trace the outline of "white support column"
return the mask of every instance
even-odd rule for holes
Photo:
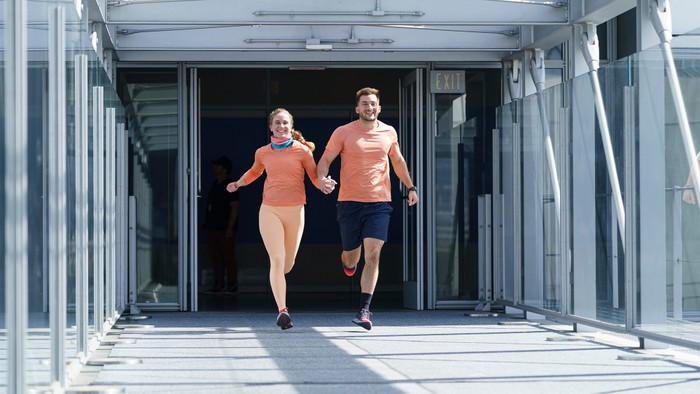
[[[104,261],[104,214],[103,197],[104,177],[103,173],[104,151],[103,143],[104,139],[104,87],[93,87],[93,191],[93,249],[93,317],[95,328],[95,333],[98,339],[102,339],[104,327],[104,277],[103,273]]]
[[[115,262],[115,186],[116,182],[115,171],[115,140],[116,128],[115,113],[113,108],[108,108],[105,136],[105,155],[105,222],[106,226],[105,231],[105,254],[106,258],[105,265],[105,306],[106,320],[113,323],[116,314],[115,305],[115,277],[116,273]]]
[[[83,358],[88,356],[88,334],[87,330],[88,318],[88,204],[87,196],[88,184],[88,148],[87,144],[88,138],[88,62],[87,55],[79,54],[75,56],[74,67],[75,101],[74,105],[75,121],[75,188],[76,198],[75,205],[76,217],[75,232],[76,268],[76,311],[77,351]]]
[[[48,172],[48,197],[49,215],[48,228],[49,294],[49,311],[51,338],[51,385],[53,389],[58,390],[65,387],[66,361],[65,349],[67,296],[67,199],[66,166],[67,143],[65,98],[66,94],[65,27],[64,7],[59,6],[51,8],[49,20],[49,109],[48,154],[47,168]]]
[[[27,158],[28,119],[27,46],[27,9],[26,0],[5,1],[4,29],[5,43],[4,57],[5,65],[4,103],[5,107],[4,153],[5,167],[4,181],[5,205],[5,228],[13,231],[5,231],[5,322],[7,330],[7,393],[22,393],[26,391],[26,360],[28,316],[28,263]]]

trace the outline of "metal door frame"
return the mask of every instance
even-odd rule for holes
[[[423,220],[425,209],[425,203],[420,201],[417,205],[410,207],[402,202],[403,228],[403,289],[404,307],[413,308],[417,310],[425,309],[424,288],[424,266],[423,261],[425,240]],[[411,174],[415,184],[419,186],[418,191],[419,197],[422,201],[426,188],[421,186],[421,182],[424,178],[423,170],[424,146],[424,106],[425,102],[424,91],[424,69],[416,68],[405,76],[401,82],[401,90],[399,108],[400,112],[399,141],[404,141],[411,137],[414,144],[415,157],[407,157],[407,164],[415,169]],[[416,220],[416,248],[415,252],[416,272],[415,282],[409,280],[410,248],[408,232],[412,230],[408,223],[408,209],[414,209]],[[411,103],[404,99],[408,91],[408,86],[415,86],[415,94],[413,98],[415,105],[414,111],[415,116],[414,123],[415,127],[411,128],[404,124],[407,108]],[[411,152],[403,152],[406,157]]]

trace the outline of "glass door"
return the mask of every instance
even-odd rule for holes
[[[135,293],[137,306],[145,309],[178,310],[187,302],[182,296],[183,269],[180,242],[183,236],[181,219],[182,183],[183,178],[179,170],[182,159],[180,124],[179,71],[177,67],[152,67],[132,68],[126,67],[118,70],[119,95],[125,106],[125,113],[129,131],[129,192],[133,197],[135,209],[133,223],[136,255],[135,284],[130,291]]]
[[[424,205],[423,198],[425,189],[420,181],[423,177],[422,153],[422,143],[424,139],[423,114],[423,70],[417,68],[403,78],[401,84],[399,140],[403,154],[414,182],[418,187],[420,202],[412,207],[402,202],[403,215],[403,307],[418,310],[424,309],[423,284],[423,268],[422,259],[424,247],[422,225]],[[405,190],[401,190],[403,195],[407,194]]]
[[[435,284],[436,308],[460,308],[478,304],[480,290],[479,283],[480,274],[485,272],[491,261],[484,261],[484,271],[479,271],[478,254],[489,250],[479,250],[479,198],[492,192],[492,151],[493,137],[490,132],[495,126],[495,109],[499,101],[500,78],[498,70],[457,69],[447,70],[436,69],[431,72],[429,84],[433,101],[434,127],[433,139],[434,143],[432,175],[434,180],[435,240]]]

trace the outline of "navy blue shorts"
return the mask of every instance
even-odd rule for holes
[[[374,238],[386,242],[388,237],[388,229],[391,215],[393,208],[389,202],[381,202],[369,203],[349,201],[339,201],[337,204],[337,218],[340,228],[342,247],[344,251],[351,251],[361,246],[363,238]]]

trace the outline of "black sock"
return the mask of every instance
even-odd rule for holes
[[[363,308],[369,310],[369,306],[371,302],[372,298],[372,294],[368,293],[361,293],[361,308]]]

